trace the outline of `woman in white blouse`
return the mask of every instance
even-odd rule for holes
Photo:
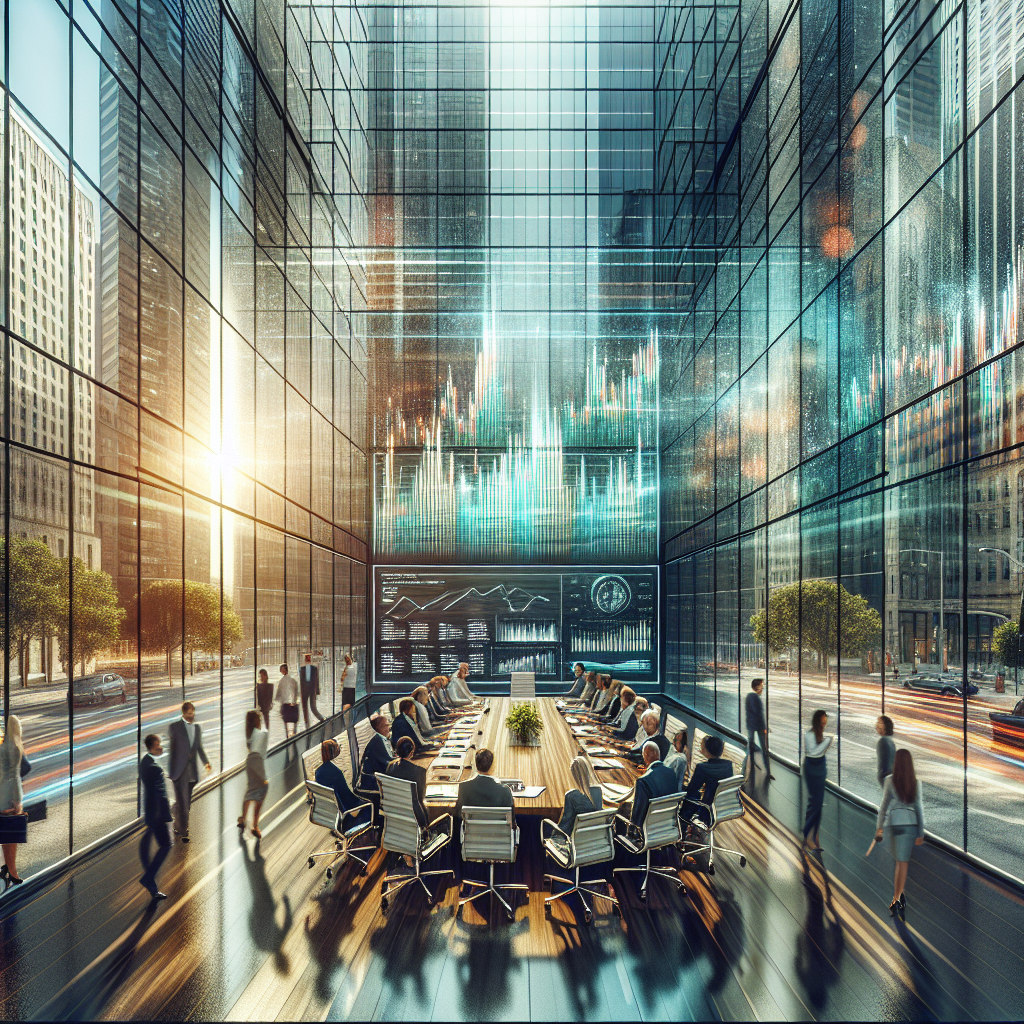
[[[807,805],[803,833],[803,846],[815,850],[821,850],[818,836],[821,820],[827,772],[826,755],[834,737],[824,732],[828,719],[827,713],[819,708],[812,716],[811,729],[804,734],[804,751],[803,772],[807,793]]]
[[[243,807],[237,823],[240,831],[244,832],[249,805],[254,805],[252,833],[257,839],[263,837],[259,827],[260,812],[268,791],[269,782],[266,776],[265,758],[267,753],[269,734],[267,730],[260,728],[260,711],[251,710],[246,713],[245,726],[248,753],[245,765],[247,777],[246,791],[243,797]]]

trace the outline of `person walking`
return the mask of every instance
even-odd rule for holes
[[[274,686],[269,681],[267,669],[259,669],[258,680],[256,687],[256,701],[264,722],[264,728],[269,734],[270,716],[274,698]]]
[[[804,749],[803,774],[807,792],[807,803],[803,834],[802,847],[820,851],[819,830],[821,821],[827,770],[826,755],[834,737],[824,732],[828,719],[827,713],[820,709],[814,712],[810,730],[804,734]]]
[[[906,904],[905,889],[911,857],[915,846],[922,845],[924,840],[924,818],[920,784],[916,777],[911,752],[901,748],[895,755],[892,774],[886,778],[876,823],[875,842],[886,841],[895,863],[893,899],[889,906],[890,914],[894,917],[899,914],[901,920],[905,921]]]
[[[341,685],[343,689],[348,688],[355,692],[358,676],[359,667],[350,654],[346,653],[344,656],[345,667],[342,672],[341,681]]]
[[[320,693],[319,671],[318,666],[312,665],[311,654],[305,654],[305,665],[300,667],[300,684],[302,708],[305,730],[310,728],[310,710],[320,723],[325,721],[324,717],[318,710],[316,700]]]
[[[187,700],[182,705],[181,719],[171,723],[169,730],[170,747],[169,772],[175,791],[176,831],[180,836],[183,843],[190,843],[189,828],[190,810],[194,790],[199,778],[198,764],[201,757],[207,775],[213,770],[202,744],[202,728],[195,720],[195,705]]]
[[[285,737],[294,736],[296,732],[299,714],[299,687],[297,681],[289,673],[289,668],[286,663],[279,666],[280,676],[277,685],[275,697],[280,707],[280,711],[285,730]]]
[[[11,714],[7,720],[6,730],[0,745],[0,816],[19,816],[23,814],[22,764],[25,759],[24,746],[20,718]],[[9,841],[2,841],[3,863],[0,867],[0,878],[6,885],[19,885],[23,881],[17,874],[16,862],[17,846],[26,841],[26,818],[20,817],[16,820],[0,823],[5,839],[10,836]]]
[[[748,762],[753,772],[753,759],[755,747],[755,736],[759,739],[763,766],[769,780],[774,780],[775,776],[771,773],[766,720],[762,697],[765,679],[758,677],[751,680],[751,689],[745,700],[745,715],[748,740],[747,755],[741,772],[745,775]]]
[[[896,751],[895,743],[893,739],[894,724],[890,716],[880,715],[876,723],[876,731],[879,735],[879,739],[876,745],[876,774],[879,785],[884,788],[886,778],[892,774]]]
[[[140,841],[139,854],[144,873],[139,881],[155,902],[163,900],[168,897],[157,888],[156,877],[172,846],[172,840],[167,824],[173,820],[167,793],[165,775],[156,758],[163,754],[162,738],[157,734],[149,734],[145,738],[146,753],[139,762],[139,776],[143,792],[143,815],[146,828]],[[156,851],[151,858],[149,852],[152,841],[157,843]]]
[[[268,747],[269,734],[267,730],[260,728],[260,713],[251,709],[246,715],[245,722],[246,741],[248,750],[245,766],[247,778],[242,810],[237,822],[240,832],[244,832],[250,804],[254,805],[252,833],[257,839],[263,838],[259,826],[259,815],[269,787],[269,782],[266,776],[265,759]]]

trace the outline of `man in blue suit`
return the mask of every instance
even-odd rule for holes
[[[650,801],[677,792],[677,782],[675,772],[661,761],[661,754],[658,744],[652,740],[648,740],[641,750],[647,770],[636,780],[629,817],[631,824],[642,827]]]
[[[734,775],[733,763],[721,757],[724,750],[724,742],[720,737],[708,735],[704,739],[701,746],[706,760],[696,765],[692,772],[691,778],[686,790],[681,813],[684,820],[689,822],[696,816],[702,821],[705,827],[710,827],[710,811],[698,804],[711,805],[720,782]]]
[[[417,728],[414,717],[415,713],[415,706],[412,698],[404,698],[399,705],[399,711],[391,725],[391,740],[394,745],[404,736],[411,738],[415,744],[415,758],[427,752],[438,748],[425,743]]]
[[[156,882],[157,873],[168,855],[172,845],[168,824],[172,819],[164,772],[155,759],[163,754],[161,738],[157,733],[145,736],[146,753],[139,763],[139,776],[143,791],[143,815],[146,827],[141,840],[139,849],[140,859],[144,870],[139,882],[147,890],[154,901],[164,900],[168,897],[158,889]],[[149,852],[152,841],[157,843],[156,853],[150,859]]]

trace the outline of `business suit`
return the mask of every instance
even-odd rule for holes
[[[636,735],[640,723],[632,709],[634,705],[630,705],[628,709],[630,713],[626,719],[622,727],[612,732],[611,739],[622,741],[632,741]]]
[[[600,786],[590,787],[589,796],[574,788],[566,792],[561,816],[557,827],[570,835],[579,815],[599,810],[603,807],[603,796]]]
[[[380,733],[375,732],[364,748],[360,761],[357,790],[373,797],[375,804],[379,796],[379,789],[375,775],[379,773],[385,773],[388,766],[395,755],[393,747],[390,741]]]
[[[406,736],[413,740],[415,747],[415,757],[419,756],[431,748],[423,742],[412,720],[404,714],[398,714],[392,723],[391,740],[393,747],[402,737]]]
[[[645,734],[635,737],[640,746],[635,746],[626,753],[626,758],[638,764],[643,762],[642,748],[649,741],[655,742],[659,749],[659,760],[664,762],[672,749],[672,745],[664,735],[659,733],[652,736]]]
[[[685,798],[682,813],[685,820],[690,820],[696,815],[701,819],[706,827],[710,827],[710,812],[702,807],[698,807],[694,801],[700,801],[708,805],[712,803],[720,782],[731,777],[734,771],[733,764],[723,758],[711,758],[695,766],[685,793]]]
[[[653,800],[676,792],[676,774],[659,760],[650,764],[644,774],[638,778],[635,784],[630,817],[631,823],[639,827],[643,825],[649,804]]]
[[[459,784],[458,795],[453,817],[460,817],[463,806],[476,807],[497,807],[514,808],[514,802],[511,790],[491,776],[484,774],[479,774]]]
[[[319,784],[333,789],[338,805],[342,811],[346,811],[366,802],[354,794],[349,786],[342,770],[333,762],[321,763],[314,773],[314,780]],[[345,829],[368,820],[368,812],[364,811],[360,815],[347,817],[342,824]]]
[[[310,664],[300,666],[300,688],[302,708],[304,723],[306,729],[310,728],[310,708],[315,717],[322,723],[325,719],[318,710],[316,700],[320,692],[319,671],[317,666]]]
[[[621,698],[617,695],[610,700],[604,711],[599,712],[599,717],[605,722],[612,722],[618,717],[621,712]]]
[[[770,773],[769,750],[768,746],[767,729],[762,698],[755,691],[749,691],[745,699],[745,716],[748,742],[747,751],[747,756],[744,762],[743,771],[745,775],[747,762],[752,759],[755,748],[754,742],[755,737],[759,739],[763,764],[766,772]]]
[[[581,673],[574,677],[573,684],[567,692],[562,696],[566,699],[577,699],[583,691],[586,684],[586,673]]]
[[[157,893],[156,876],[168,854],[172,845],[168,824],[172,819],[164,772],[153,756],[147,752],[139,763],[139,776],[143,791],[143,814],[146,827],[140,842],[139,854],[143,869],[143,875],[140,881],[150,893]],[[158,847],[151,859],[149,855],[150,844],[154,839]]]
[[[415,783],[417,798],[414,802],[418,822],[422,826],[428,825],[429,817],[425,802],[425,795],[427,775],[426,769],[405,758],[397,757],[388,764],[385,774],[392,777],[403,779]]]
[[[185,837],[189,834],[190,809],[194,789],[199,777],[199,757],[204,765],[210,763],[202,744],[202,729],[198,722],[191,723],[194,729],[192,743],[189,743],[186,724],[182,718],[171,723],[168,730],[170,741],[169,772],[174,788],[176,801],[177,831]]]

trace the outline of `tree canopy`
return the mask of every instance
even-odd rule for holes
[[[1019,627],[1017,621],[1008,620],[994,630],[992,640],[993,648],[999,659],[1007,668],[1024,667],[1024,661],[1021,657],[1019,645]]]
[[[142,651],[166,655],[169,675],[171,653],[180,647],[186,656],[198,650],[215,652],[221,650],[221,595],[218,588],[210,584],[187,580],[154,580],[144,585],[140,605],[140,634]],[[223,597],[223,643],[225,651],[241,639],[243,632],[242,622],[228,596]]]
[[[84,675],[86,663],[97,654],[117,641],[126,612],[118,603],[118,597],[112,578],[101,570],[91,570],[80,558],[59,559],[61,612],[56,631],[59,643],[60,659],[67,665],[80,664]]]
[[[855,657],[880,642],[882,624],[880,615],[863,597],[851,593],[834,580],[814,579],[784,586],[770,592],[767,611],[756,612],[749,620],[755,641],[767,645],[771,653],[778,653],[799,644],[816,652],[824,665],[830,680],[829,657]]]

